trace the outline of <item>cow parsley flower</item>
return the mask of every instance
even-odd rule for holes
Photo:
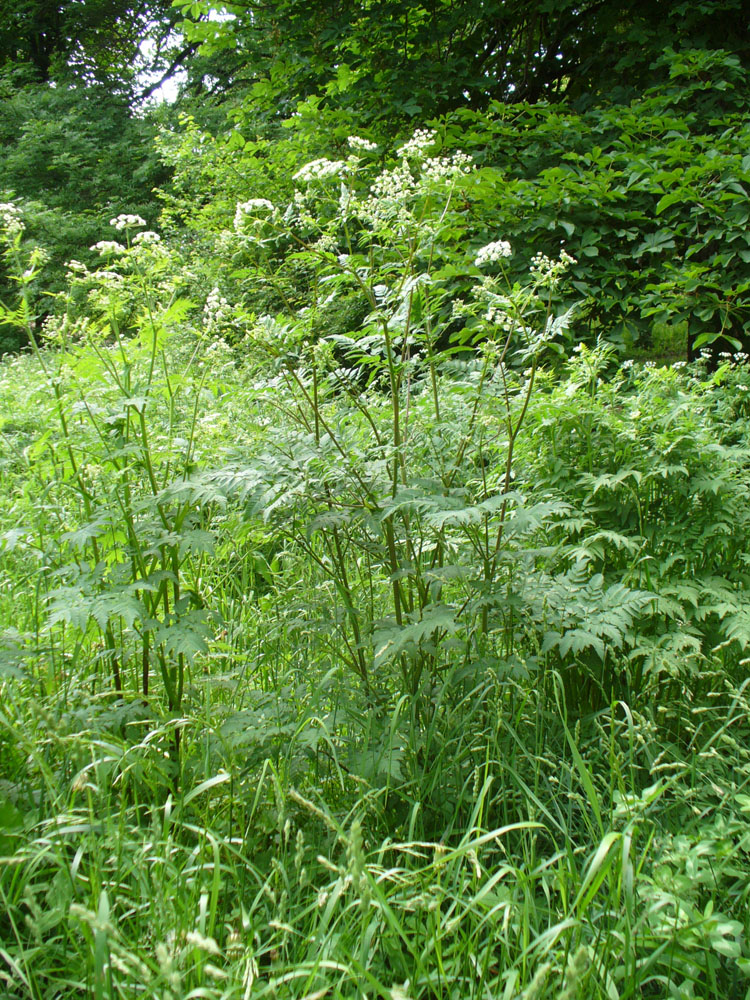
[[[418,158],[422,158],[426,150],[435,143],[436,131],[432,129],[417,129],[409,140],[403,145],[397,149],[397,155],[403,159]]]
[[[474,261],[475,267],[481,267],[488,263],[494,263],[501,259],[510,257],[512,252],[511,246],[509,242],[501,240],[489,243],[481,248],[477,253]]]
[[[450,180],[469,173],[475,168],[471,156],[459,150],[448,156],[426,158],[424,163],[423,174],[426,178],[433,181]]]
[[[218,287],[214,287],[207,297],[204,309],[204,316],[207,328],[211,328],[218,325],[227,318],[230,312],[230,308],[228,300],[220,294]]]
[[[330,177],[337,176],[343,171],[346,166],[345,161],[340,160],[332,161],[326,158],[321,158],[309,162],[302,167],[293,177],[293,179],[308,184],[315,181],[324,180]]]
[[[66,277],[68,281],[72,281],[83,276],[87,276],[89,273],[87,266],[83,263],[75,259],[72,259],[65,263],[66,271]]]
[[[91,246],[89,250],[98,252],[102,256],[116,256],[126,253],[126,249],[123,245],[116,241],[102,240]]]
[[[376,143],[361,137],[354,135],[348,137],[347,142],[349,146],[352,150],[366,152],[374,152],[379,147]]]
[[[147,230],[135,235],[132,241],[134,245],[155,245],[161,241],[161,236],[155,232]]]
[[[120,231],[135,228],[145,227],[146,221],[138,215],[130,214],[121,214],[110,220],[110,225]]]
[[[4,229],[9,236],[14,236],[18,235],[24,231],[25,227],[21,217],[20,209],[14,204],[10,202],[0,203],[0,228]]]
[[[387,201],[401,201],[416,188],[416,182],[407,164],[403,163],[401,165],[391,170],[384,171],[376,178],[371,187],[371,194],[376,199]]]
[[[237,203],[234,219],[234,228],[236,232],[240,233],[244,222],[247,216],[254,216],[256,223],[261,216],[274,212],[274,205],[270,200],[263,198],[257,198]]]
[[[578,261],[563,249],[558,259],[554,260],[542,253],[535,254],[531,261],[530,271],[539,286],[551,288],[557,287],[562,277],[572,265]]]

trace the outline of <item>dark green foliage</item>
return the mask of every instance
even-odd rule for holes
[[[117,89],[128,91],[135,83],[134,74],[142,57],[140,47],[147,38],[153,40],[158,51],[165,42],[174,19],[168,0],[150,0],[134,3],[129,0],[88,0],[85,4],[69,0],[7,0],[0,14],[0,68],[27,66],[35,82],[50,83],[73,75],[79,84],[108,82]]]
[[[744,5],[740,0],[692,3],[665,1],[636,3],[508,0],[413,3],[400,1],[343,3],[291,1],[222,5],[229,18],[206,20],[216,3],[205,1],[178,4],[187,19],[182,27],[221,67],[214,80],[222,91],[232,84],[274,114],[288,115],[299,100],[318,94],[330,107],[352,111],[360,122],[379,120],[392,129],[394,122],[429,118],[459,107],[485,108],[490,100],[514,101],[630,99],[635,93],[664,78],[662,70],[652,64],[666,47],[714,49],[731,44],[746,68],[750,65]]]
[[[748,80],[737,59],[724,52],[667,53],[661,64],[670,74],[669,82],[623,106],[605,106],[579,113],[565,107],[496,105],[486,114],[463,112],[448,119],[446,127],[449,139],[473,150],[479,162],[493,168],[484,175],[488,189],[483,208],[474,210],[475,225],[491,223],[490,232],[501,234],[520,250],[519,261],[531,252],[557,253],[561,242],[577,259],[571,285],[580,293],[592,338],[601,335],[627,348],[645,336],[653,322],[687,323],[690,341],[700,349],[722,334],[733,339],[719,349],[747,351],[750,341],[750,287],[747,276],[750,248],[747,201],[750,190],[750,160],[746,154],[749,134],[743,110],[750,96]]]
[[[89,249],[105,232],[110,218],[124,211],[139,213],[155,223],[157,212],[152,193],[154,186],[167,180],[168,172],[152,152],[155,125],[132,114],[127,101],[102,84],[59,83],[56,87],[27,80],[21,68],[0,70],[0,200],[13,200],[23,208],[27,243],[44,248],[50,258],[43,288],[31,289],[37,326],[58,308],[53,298],[65,288],[66,263],[72,259],[90,263],[97,257]],[[12,350],[27,343],[22,332],[0,328],[0,351]],[[14,291],[0,271],[0,300],[9,303]]]

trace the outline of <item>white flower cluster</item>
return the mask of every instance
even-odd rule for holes
[[[87,266],[76,259],[71,259],[65,263],[66,271],[66,279],[71,282],[82,278],[88,275],[89,273]]]
[[[221,296],[218,287],[214,287],[207,297],[204,309],[204,316],[207,327],[210,328],[216,326],[228,317],[230,310],[229,302],[226,298]]]
[[[530,272],[540,286],[551,288],[556,287],[562,277],[572,265],[578,261],[564,250],[562,250],[558,259],[554,260],[542,253],[535,254],[531,261]]]
[[[130,214],[121,214],[110,220],[110,225],[120,231],[135,228],[139,228],[146,225],[146,221],[141,216]]]
[[[257,216],[263,213],[269,212],[273,213],[274,209],[272,202],[264,198],[257,198],[237,203],[234,219],[234,228],[236,232],[240,233],[246,216]]]
[[[91,246],[90,250],[98,252],[102,256],[116,256],[126,253],[126,247],[115,241],[102,240]]]
[[[361,137],[354,135],[348,137],[347,142],[349,146],[352,150],[366,152],[372,152],[377,150],[378,146],[376,143]]]
[[[9,202],[0,203],[0,226],[8,235],[13,236],[17,235],[23,232],[25,227],[21,217],[20,209],[14,204]]]
[[[459,176],[471,173],[475,165],[470,155],[457,150],[449,156],[427,158],[424,163],[423,170],[423,175],[430,180],[437,181],[455,178]]]
[[[133,239],[133,245],[154,245],[162,241],[159,233],[147,230],[135,235]]]
[[[407,162],[403,160],[399,166],[382,172],[376,177],[370,189],[370,196],[359,203],[357,207],[358,213],[363,220],[371,224],[376,225],[384,220],[394,221],[398,217],[402,217],[403,224],[408,224],[409,211],[406,204],[408,200],[417,191],[418,185]]]
[[[501,259],[510,257],[512,252],[511,246],[509,242],[501,240],[492,242],[480,248],[476,255],[474,262],[476,267],[481,267],[488,263],[494,263]]]
[[[397,149],[397,155],[402,158],[406,159],[413,158],[421,158],[426,150],[434,144],[436,134],[434,129],[417,129],[409,140],[403,145]]]
[[[315,243],[313,243],[311,248],[320,252],[326,253],[335,252],[338,246],[338,242],[332,233],[324,232]]]
[[[340,175],[346,166],[345,161],[340,160],[332,161],[326,158],[321,158],[312,161],[304,165],[292,178],[306,184]]]
[[[494,301],[489,304],[484,317],[485,321],[497,327],[506,334],[523,326],[519,319],[518,305],[511,297],[501,296],[495,296]]]
[[[401,165],[391,170],[385,170],[376,178],[371,187],[371,194],[374,199],[390,202],[403,201],[403,199],[414,191],[416,183],[408,165],[403,161]]]

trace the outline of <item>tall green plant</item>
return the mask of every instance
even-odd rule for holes
[[[90,649],[95,670],[118,695],[139,691],[144,700],[152,697],[152,677],[160,678],[166,710],[176,719],[180,715],[188,667],[195,654],[205,649],[211,626],[197,584],[200,563],[214,542],[192,497],[181,496],[178,484],[190,475],[195,457],[195,434],[207,369],[203,363],[200,339],[187,347],[177,365],[168,358],[167,347],[192,304],[178,295],[170,256],[155,233],[141,230],[145,222],[136,215],[121,215],[111,221],[123,241],[103,240],[94,247],[107,263],[92,271],[76,261],[70,263],[72,287],[85,295],[88,315],[47,324],[40,336],[33,321],[28,289],[40,266],[38,255],[25,259],[22,245],[23,223],[17,208],[4,205],[5,252],[21,290],[16,310],[4,308],[2,318],[26,329],[33,352],[46,377],[57,422],[57,434],[44,436],[34,447],[35,472],[58,496],[65,514],[60,530],[49,541],[55,587],[46,594],[50,611],[47,630],[66,624],[79,638],[77,650]]]
[[[513,489],[514,451],[526,417],[542,354],[568,325],[571,311],[554,316],[551,295],[573,259],[563,252],[558,261],[537,255],[525,284],[508,284],[504,268],[512,247],[500,239],[477,249],[468,261],[463,243],[463,202],[472,196],[473,168],[465,154],[430,155],[437,137],[420,129],[398,151],[394,165],[378,172],[366,164],[375,144],[354,136],[346,160],[313,160],[296,173],[297,192],[288,209],[258,197],[237,204],[234,244],[238,259],[272,245],[284,251],[266,266],[264,276],[283,296],[291,275],[306,283],[309,304],[272,317],[248,318],[247,345],[273,362],[291,426],[260,463],[228,475],[228,482],[252,492],[251,512],[277,524],[330,588],[335,632],[343,644],[343,656],[368,692],[388,689],[391,667],[396,669],[399,691],[416,695],[425,676],[435,680],[458,659],[467,662],[497,646],[508,574],[509,525],[524,503]],[[337,302],[355,297],[365,304],[363,325],[344,334],[327,334],[326,317]],[[463,340],[483,342],[477,357],[449,345],[450,326],[464,329]],[[457,281],[472,284],[471,296],[450,309]]]

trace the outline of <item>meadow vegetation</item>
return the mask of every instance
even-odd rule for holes
[[[734,98],[741,74],[733,55],[663,55],[668,84],[619,109],[562,110],[538,104],[454,110],[393,140],[373,127],[354,135],[351,115],[308,97],[278,130],[246,136],[248,107],[235,109],[233,129],[217,135],[188,115],[160,134],[158,154],[172,173],[154,230],[127,204],[75,259],[47,258],[22,198],[0,204],[4,299],[0,328],[15,351],[0,364],[0,993],[9,999],[296,1000],[598,1000],[746,998],[750,993],[750,599],[750,368],[744,355],[747,157]],[[728,351],[686,363],[687,335],[696,353],[720,339]],[[716,93],[729,93],[720,130]]]

